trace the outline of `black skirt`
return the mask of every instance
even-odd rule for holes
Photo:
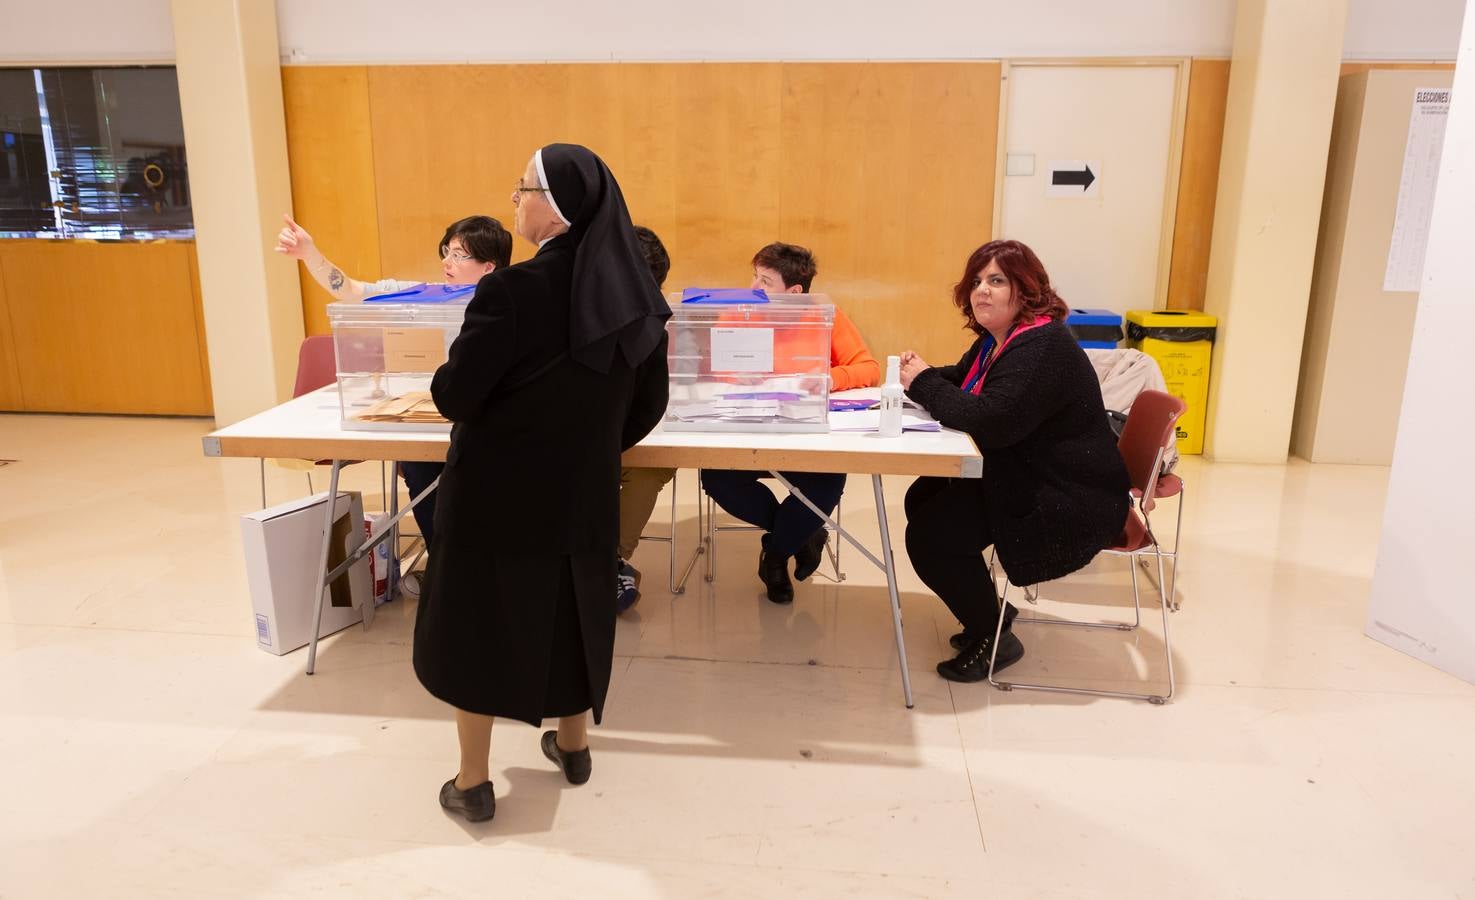
[[[417,614],[413,654],[415,674],[430,693],[457,708],[479,714],[517,719],[536,726],[545,718],[569,716],[593,709],[596,724],[601,720],[613,660],[615,569],[613,557],[602,553],[544,556],[497,554],[452,544],[436,537]]]

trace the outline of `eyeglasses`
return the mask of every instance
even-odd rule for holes
[[[525,185],[524,179],[520,178],[515,186],[514,199],[525,193],[550,193],[549,188],[539,187],[530,187]]]
[[[440,252],[440,256],[442,260],[448,259],[453,262],[460,263],[471,261],[473,257],[461,251],[453,249],[449,247],[443,247]]]

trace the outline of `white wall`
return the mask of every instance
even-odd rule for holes
[[[1232,28],[1233,0],[1123,0],[1105,5],[1096,0],[1048,0],[1036,3],[994,0],[915,0],[901,5],[832,0],[752,0],[718,3],[671,0],[573,0],[569,2],[488,4],[474,0],[440,0],[435,18],[407,14],[399,0],[319,0],[311,3],[281,2],[280,23],[283,54],[299,51],[301,61],[424,60],[916,59],[993,58],[1039,55],[1180,55],[1191,52],[1227,55]]]
[[[1429,238],[1383,528],[1371,597],[1367,635],[1468,681],[1475,682],[1475,584],[1469,563],[1475,543],[1475,481],[1469,477],[1468,466],[1475,441],[1475,404],[1468,400],[1470,336],[1475,333],[1475,269],[1469,265],[1470,234],[1475,234],[1475,209],[1467,202],[1475,193],[1475,7],[1473,3],[1464,23]]]
[[[1352,0],[1349,7],[1343,54],[1348,59],[1424,59],[1453,60],[1456,55],[1465,0]]]
[[[170,0],[69,0],[65,3],[30,2],[26,0],[6,0],[0,22],[0,65],[23,63],[90,63],[169,62],[175,58]]]
[[[858,4],[850,0],[752,0],[723,3],[666,0],[573,0],[551,3],[450,0],[410,5],[401,0],[276,0],[282,56],[300,63],[496,60],[889,59],[1016,58],[1030,56],[1229,56],[1235,0],[1039,0],[916,0],[900,5]],[[18,1],[7,3],[0,35],[0,64],[47,62],[128,62],[172,60],[174,47],[168,0],[73,0],[63,5]],[[1462,0],[1351,0],[1344,55],[1369,59],[1453,59]]]

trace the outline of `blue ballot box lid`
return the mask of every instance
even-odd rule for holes
[[[1123,316],[1110,310],[1093,308],[1077,308],[1072,310],[1065,321],[1081,347],[1088,349],[1115,349],[1124,336],[1122,328]]]
[[[1077,308],[1071,310],[1067,320],[1067,325],[1109,325],[1121,327],[1123,320],[1123,315],[1105,309],[1085,308]]]
[[[409,289],[371,296],[364,299],[366,303],[390,302],[401,303],[437,303],[461,299],[469,299],[476,289],[476,285],[430,284],[421,284]]]
[[[764,290],[758,289],[728,289],[691,287],[684,290],[681,297],[681,303],[730,304],[742,304],[769,303],[769,298]]]

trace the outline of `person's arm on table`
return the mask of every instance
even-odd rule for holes
[[[944,426],[966,432],[973,436],[981,449],[1007,447],[1017,443],[1039,427],[1061,405],[1064,383],[1056,366],[1008,367],[1002,371],[991,371],[980,394],[974,395],[947,381],[939,369],[930,367],[917,371],[904,369],[902,377],[907,396],[917,402]]]

